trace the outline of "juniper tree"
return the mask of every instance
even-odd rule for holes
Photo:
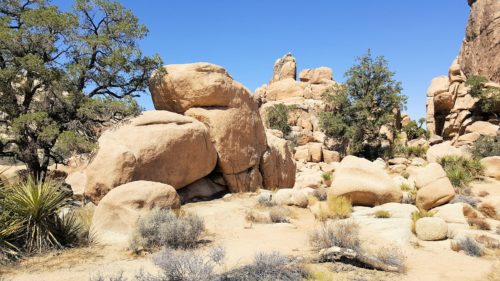
[[[158,56],[143,56],[137,42],[146,36],[148,30],[132,12],[118,3],[105,0],[76,0],[72,11],[64,12],[47,0],[1,0],[0,5],[0,117],[4,130],[0,138],[0,156],[13,156],[25,163],[32,177],[43,180],[50,162],[63,163],[71,153],[88,152],[94,148],[99,129],[104,123],[138,113],[140,108],[133,98],[146,90],[148,78],[153,70],[162,64]]]
[[[394,131],[395,115],[394,111],[403,107],[407,98],[401,94],[401,83],[393,79],[395,73],[390,71],[386,60],[382,57],[373,58],[369,50],[366,55],[359,57],[356,64],[345,73],[347,79],[345,83],[336,85],[325,92],[324,98],[328,106],[328,110],[320,114],[320,125],[328,136],[338,139],[343,143],[348,142],[348,153],[373,158],[378,157],[381,140],[379,133],[381,126],[386,125]]]

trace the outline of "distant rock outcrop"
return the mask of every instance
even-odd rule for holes
[[[496,83],[500,83],[500,1],[496,0],[468,0],[469,5],[471,5],[471,10],[466,29],[466,33],[458,59],[458,62],[461,66],[466,76],[473,75],[481,75]]]

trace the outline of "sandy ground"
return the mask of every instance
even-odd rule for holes
[[[220,199],[207,202],[193,203],[183,206],[184,210],[198,214],[205,219],[207,231],[201,251],[216,246],[222,246],[226,251],[227,262],[230,267],[241,265],[251,261],[255,253],[276,251],[285,254],[303,257],[307,260],[315,255],[308,243],[308,235],[318,224],[308,209],[289,207],[292,212],[291,224],[250,224],[244,220],[247,210],[257,209],[255,195],[245,195],[234,195],[227,199]],[[27,259],[18,264],[0,268],[0,276],[13,281],[62,281],[87,280],[98,273],[110,274],[124,271],[126,276],[132,276],[141,269],[148,271],[155,271],[150,255],[138,257],[132,255],[123,248],[98,245],[90,248],[69,250]],[[364,276],[365,280],[406,280],[411,281],[424,280],[428,281],[439,280],[467,281],[482,280],[500,258],[491,255],[481,258],[469,257],[462,252],[458,253],[451,251],[449,241],[431,242],[420,241],[417,246],[408,245],[402,249],[407,257],[407,274],[388,274],[371,270],[351,268],[347,272],[335,273],[339,277],[343,276],[350,280],[355,276]],[[490,193],[497,192],[498,182],[474,186],[474,191],[486,188]],[[342,265],[322,264],[323,269]]]

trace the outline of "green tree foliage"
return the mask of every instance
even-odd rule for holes
[[[267,112],[267,124],[269,128],[279,130],[285,135],[287,135],[291,130],[291,128],[288,123],[288,114],[291,108],[293,107],[282,104],[276,104],[268,109]]]
[[[99,126],[139,113],[140,109],[133,97],[146,90],[148,79],[152,71],[162,65],[158,56],[149,57],[142,54],[138,46],[138,41],[146,36],[147,30],[130,11],[118,3],[107,0],[76,0],[72,12],[63,12],[47,0],[5,0],[0,2],[0,119],[7,131],[8,138],[0,139],[0,156],[13,156],[26,164],[33,177],[43,180],[50,162],[63,163],[72,152],[88,152],[94,148]]]
[[[425,120],[424,118],[420,118],[418,124],[417,123],[417,122],[413,120],[411,121],[406,125],[402,127],[402,131],[406,133],[408,140],[412,140],[421,137],[429,138],[429,133],[426,129],[422,128],[423,124],[424,124]]]
[[[382,57],[373,58],[369,50],[367,54],[357,59],[357,64],[350,68],[345,74],[347,79],[344,85],[337,85],[325,92],[324,98],[328,105],[328,110],[320,114],[320,125],[328,136],[349,141],[347,153],[361,155],[371,159],[380,156],[381,140],[379,135],[380,127],[384,124],[394,131],[394,125],[395,117],[394,110],[403,107],[406,102],[406,97],[401,94],[401,83],[394,80],[394,73],[389,70],[386,60]]]
[[[482,76],[473,75],[467,79],[466,84],[469,88],[468,92],[471,96],[475,98],[479,98],[478,104],[481,109],[486,112],[490,112],[499,107],[500,105],[500,89],[496,88],[489,88],[484,85],[488,82],[488,79]]]

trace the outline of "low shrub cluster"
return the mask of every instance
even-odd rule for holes
[[[137,226],[130,242],[130,249],[136,252],[142,249],[152,249],[162,247],[166,247],[176,249],[186,249],[195,247],[205,229],[204,220],[195,214],[180,212],[176,213],[168,209],[155,209],[138,220]]]
[[[484,215],[488,217],[493,218],[495,219],[497,216],[496,207],[488,203],[482,203],[481,205],[480,203],[478,210]]]
[[[274,208],[273,206],[269,212],[270,221],[273,223],[289,223],[290,221],[289,217],[290,213],[291,212],[287,209],[283,207],[281,207],[275,206]]]
[[[491,156],[496,156],[500,155],[500,136],[497,135],[496,137],[488,136],[481,136],[473,145],[471,149],[471,152],[474,157],[478,159]]]
[[[316,214],[316,218],[321,221],[325,221],[329,219],[344,219],[350,217],[352,210],[352,205],[350,201],[347,197],[343,196],[335,196],[328,194],[326,202],[320,202],[318,206],[318,210]]]
[[[451,182],[455,187],[460,188],[464,188],[468,186],[468,184],[478,177],[483,174],[484,169],[479,160],[475,159],[469,159],[464,157],[458,156],[445,156],[441,158],[440,157],[439,162],[442,166]]]
[[[463,250],[467,255],[472,256],[480,256],[484,255],[484,251],[480,244],[477,241],[470,237],[466,237],[457,241],[453,241],[451,244],[451,249],[458,252],[459,251]]]
[[[405,270],[405,257],[402,251],[399,247],[392,245],[379,248],[374,251],[373,250],[367,251],[361,245],[359,234],[359,225],[353,221],[347,220],[341,220],[339,221],[332,221],[324,223],[317,229],[310,233],[309,240],[311,246],[315,249],[320,251],[324,249],[329,249],[333,247],[338,247],[351,250],[356,253],[355,259],[359,262],[373,268],[402,272]]]
[[[253,262],[247,265],[228,270],[224,261],[225,257],[225,251],[221,248],[215,248],[211,250],[206,254],[201,254],[190,251],[176,251],[166,248],[154,256],[154,263],[160,268],[160,273],[156,275],[144,272],[138,272],[133,280],[140,281],[251,281],[270,280],[291,281],[298,281],[303,280],[308,277],[308,273],[305,269],[303,265],[292,258],[276,253],[257,253],[254,258]],[[105,277],[100,274],[90,279],[90,281],[125,281],[129,280],[120,273]]]
[[[421,157],[421,158],[425,157],[427,151],[429,147],[427,146],[421,146],[423,147],[415,146],[395,145],[392,149],[391,157],[402,157],[406,158],[417,157]]]

